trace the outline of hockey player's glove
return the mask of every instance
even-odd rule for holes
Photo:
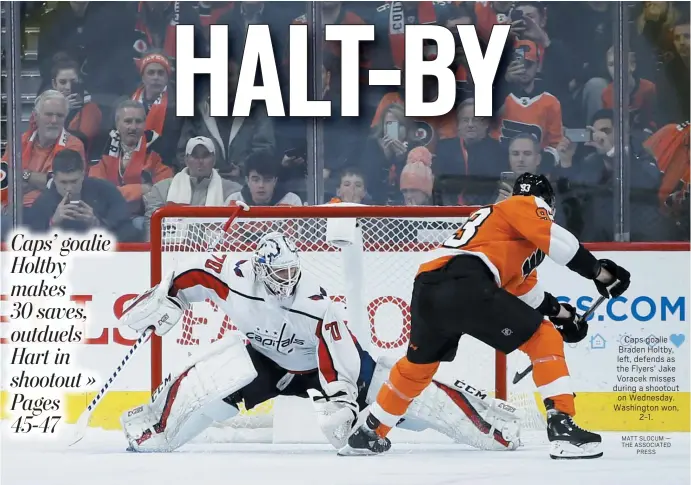
[[[600,267],[610,273],[615,278],[611,281],[607,282],[601,282],[595,279],[595,284],[598,291],[601,295],[607,298],[613,297],[615,298],[621,296],[628,288],[630,284],[630,273],[625,269],[617,265],[613,261],[606,259],[599,260]]]
[[[578,343],[586,337],[588,330],[588,323],[585,321],[581,321],[574,307],[565,303],[560,304],[569,312],[570,316],[565,318],[549,317],[554,326],[562,335],[564,342],[569,343]]]

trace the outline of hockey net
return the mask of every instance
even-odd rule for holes
[[[280,231],[294,240],[300,252],[302,270],[316,277],[332,299],[346,307],[349,327],[359,341],[370,343],[367,348],[375,359],[380,355],[399,357],[405,353],[410,331],[410,298],[414,279],[422,254],[442,242],[461,226],[473,209],[469,207],[372,207],[335,204],[315,207],[228,207],[216,208],[169,206],[159,210],[152,219],[151,252],[152,285],[182,261],[189,263],[195,259],[202,268],[210,255],[227,255],[237,260],[248,259],[262,236],[271,231]],[[480,389],[509,401],[527,411],[526,427],[541,430],[545,424],[532,388],[507,389],[507,357],[466,335],[461,340],[456,360],[441,367],[439,373],[448,379],[462,379]],[[225,315],[212,301],[194,304],[181,323],[163,339],[155,338],[152,342],[152,389],[185,358],[234,329],[231,316]],[[213,440],[224,441],[253,440],[252,433],[228,432],[232,430],[275,429],[275,400],[271,400],[219,426],[223,431],[213,434]],[[334,238],[332,222],[345,220],[357,225],[358,239],[348,244]],[[525,358],[514,365],[512,371],[526,367],[530,362]],[[266,433],[258,433],[260,441],[266,440]]]

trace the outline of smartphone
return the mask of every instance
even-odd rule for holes
[[[522,21],[524,16],[522,10],[512,9],[510,15],[511,22],[513,22]]]
[[[79,205],[81,201],[79,200],[73,200],[75,201],[70,201],[69,204]]]
[[[385,125],[385,135],[395,140],[399,141],[399,121],[387,121]]]
[[[85,92],[84,85],[80,82],[79,81],[75,81],[71,83],[71,87],[70,89],[72,94],[79,94],[83,99]]]
[[[513,187],[514,184],[517,177],[515,172],[501,172],[500,177],[500,182],[505,183],[510,186]]]
[[[525,54],[524,50],[520,49],[518,49],[514,51],[513,60],[522,64],[523,65],[525,65]]]
[[[583,143],[588,142],[592,140],[592,134],[590,130],[586,129],[566,129],[564,134],[571,142],[578,143]]]

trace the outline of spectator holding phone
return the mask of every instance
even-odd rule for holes
[[[64,95],[68,103],[68,113],[65,120],[65,126],[69,132],[80,139],[84,145],[86,154],[88,158],[94,140],[99,134],[102,117],[101,111],[96,103],[91,102],[91,96],[86,93],[80,75],[77,63],[64,54],[59,54],[54,57],[54,62],[51,72],[51,79],[52,89],[56,90]]]
[[[508,158],[510,171],[501,173],[499,184],[499,194],[496,200],[496,203],[506,199],[512,195],[514,181],[521,175],[525,173],[538,174],[541,161],[541,151],[539,143],[533,135],[528,133],[521,133],[513,138],[508,144]]]
[[[398,181],[410,148],[409,136],[412,136],[413,123],[404,116],[403,106],[398,104],[391,104],[384,109],[378,123],[372,128],[371,133],[361,157],[363,169],[370,186],[370,192],[375,204],[385,205],[391,201],[400,200]]]
[[[115,235],[119,241],[138,241],[140,235],[132,226],[126,201],[114,185],[107,181],[93,178],[85,177],[84,166],[81,153],[67,148],[56,155],[53,165],[54,176],[51,186],[43,190],[40,196],[36,199],[33,210],[26,223],[33,232],[45,232],[53,228],[76,232],[87,232],[94,229],[103,229]]]
[[[524,173],[544,174],[550,179],[557,192],[555,219],[562,226],[570,228],[575,218],[580,215],[579,209],[567,194],[569,169],[554,169],[544,170],[541,165],[542,159],[542,152],[539,143],[533,135],[528,133],[522,133],[513,138],[508,145],[508,163],[510,171],[501,172],[499,177],[497,203],[511,196],[515,180]],[[565,138],[567,142],[563,143],[565,150],[571,150],[576,144],[569,145],[569,140]]]
[[[545,2],[525,1],[520,1],[515,3],[510,15],[511,25],[511,32],[517,36],[519,40],[533,41],[537,48],[537,69],[540,78],[545,85],[547,90],[555,96],[562,102],[569,99],[569,84],[575,75],[574,70],[573,56],[567,49],[561,40],[549,35],[547,26],[548,14]]]
[[[536,78],[540,59],[537,45],[531,40],[521,40],[516,43],[514,59],[509,66],[505,77],[509,84],[510,92],[505,98],[502,113],[492,134],[493,137],[503,142],[511,139],[519,133],[532,133],[541,144],[542,149],[546,152],[543,158],[550,157],[551,161],[543,160],[547,164],[556,165],[558,161],[557,147],[563,136],[561,104],[557,98],[547,90],[543,82]]]
[[[614,241],[612,213],[614,209],[614,200],[613,187],[616,182],[614,171],[614,138],[613,111],[604,109],[595,114],[592,124],[588,128],[592,133],[591,140],[584,145],[594,148],[595,152],[587,156],[574,170],[571,179],[571,188],[582,202],[584,220],[589,222],[584,225],[582,234],[578,235],[579,239],[588,242]],[[643,150],[639,150],[632,144],[631,154],[628,158],[630,175],[631,235],[631,241],[648,241],[665,240],[667,236],[667,229],[659,216],[657,197],[661,182],[661,173],[653,157]]]

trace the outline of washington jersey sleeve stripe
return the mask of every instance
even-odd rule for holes
[[[179,291],[183,291],[186,294],[192,294],[195,287],[201,287],[205,290],[215,293],[220,299],[225,300],[227,299],[230,289],[223,281],[211,274],[201,269],[192,269],[182,273],[174,278],[170,292],[170,296],[176,296]],[[198,301],[192,298],[188,301]]]
[[[333,359],[323,336],[323,320],[320,320],[317,325],[316,330],[316,335],[318,338],[318,359],[319,371],[327,383],[330,383],[338,380],[338,374],[335,368]]]
[[[320,374],[320,382],[325,393],[329,396],[334,396],[340,391],[345,391],[353,400],[357,395],[357,383],[361,368],[361,358],[357,342],[344,321],[338,317],[335,305],[329,305],[323,320],[318,323],[316,330],[318,341],[317,355]]]

